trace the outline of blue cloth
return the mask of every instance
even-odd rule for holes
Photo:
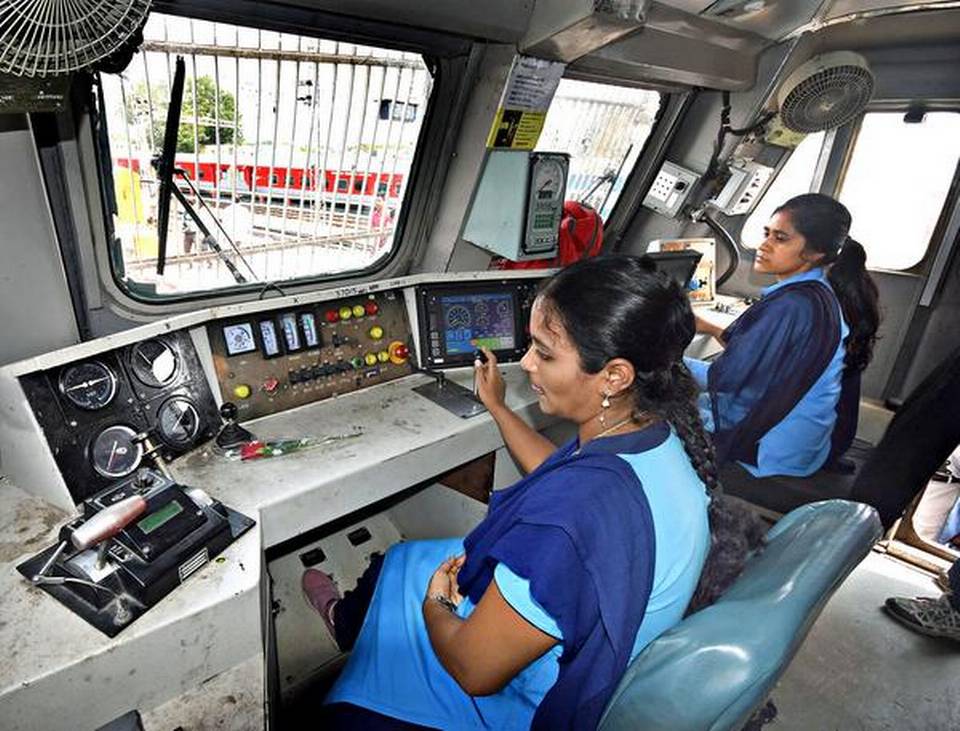
[[[655,532],[656,554],[653,586],[645,614],[631,651],[631,661],[655,638],[681,620],[695,589],[710,545],[710,535],[707,514],[708,497],[705,488],[691,465],[680,440],[674,433],[663,444],[651,450],[632,455],[619,455],[633,467],[644,488],[653,518]],[[562,632],[554,619],[531,595],[529,582],[501,563],[496,566],[494,576],[501,595],[523,618],[547,634],[562,640]],[[558,645],[551,651],[558,658],[561,651]]]
[[[810,476],[831,458],[839,456],[848,447],[855,432],[859,392],[859,372],[844,373],[845,339],[849,333],[837,300],[822,269],[817,267],[765,288],[761,299],[724,332],[725,351],[710,364],[686,358],[687,366],[705,391],[700,400],[700,411],[707,429],[713,432],[719,462],[737,461],[751,474],[758,477],[773,475]]]
[[[577,661],[576,647],[566,659],[566,641],[532,663],[495,696],[472,698],[466,694],[440,665],[430,646],[420,607],[427,580],[442,560],[463,550],[460,540],[420,541],[395,545],[387,554],[366,620],[351,658],[326,702],[348,702],[406,721],[439,728],[527,729],[557,683],[565,666]],[[559,449],[541,468],[513,487],[495,494],[490,514],[496,515],[500,495],[522,502],[527,509],[519,517],[531,521],[541,502],[521,500],[523,491],[542,493],[546,502],[564,502],[589,525],[597,524],[590,515],[608,515],[615,503],[629,494],[632,505],[616,505],[618,516],[611,521],[629,523],[637,505],[647,506],[644,494],[655,490],[655,535],[672,552],[677,541],[691,545],[680,570],[659,559],[659,548],[644,555],[634,555],[630,545],[644,543],[629,535],[613,552],[616,572],[601,600],[595,587],[580,580],[581,593],[591,595],[595,624],[602,628],[599,605],[607,598],[621,605],[631,604],[626,562],[641,564],[655,583],[649,611],[662,606],[678,620],[689,601],[710,540],[706,521],[706,493],[677,440],[663,423],[633,434],[593,441],[578,455],[575,441]],[[564,597],[587,563],[566,551],[560,558],[570,564],[540,572],[522,562],[493,561],[490,576],[511,576],[526,585],[528,601],[537,603],[545,616],[556,625],[558,637],[587,637],[583,644],[588,647],[590,634],[556,611],[554,594]],[[468,617],[489,582],[481,589],[475,582],[457,611]],[[551,564],[550,539],[527,551],[537,564]],[[555,727],[581,727],[575,707]],[[634,654],[640,636],[635,626],[627,644],[624,663]],[[517,521],[516,529],[548,535],[553,529]],[[579,485],[585,473],[601,476],[594,486]],[[630,534],[645,533],[643,524],[631,527]],[[634,624],[648,623],[641,608]],[[574,632],[569,635],[559,628],[573,625]],[[608,500],[597,495],[604,491],[612,495]],[[610,470],[608,462],[625,468]],[[468,565],[472,561],[468,544]]]

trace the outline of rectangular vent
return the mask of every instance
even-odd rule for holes
[[[178,570],[179,578],[181,583],[194,572],[206,563],[209,559],[208,551],[205,547],[181,565]]]

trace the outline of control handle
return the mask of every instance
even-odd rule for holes
[[[147,510],[147,500],[141,495],[133,495],[110,506],[98,512],[73,531],[71,541],[78,550],[88,549],[116,535]]]

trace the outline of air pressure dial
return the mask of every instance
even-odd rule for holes
[[[115,396],[117,388],[117,382],[116,377],[112,370],[99,361],[89,361],[68,367],[62,371],[59,380],[59,390],[66,398],[76,406],[85,410],[98,410],[109,404]]]

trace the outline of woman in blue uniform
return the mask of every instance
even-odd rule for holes
[[[504,385],[492,353],[477,368],[478,390],[516,460],[529,474],[518,483],[492,495],[488,517],[465,539],[408,542],[392,547],[383,559],[351,658],[326,700],[334,728],[410,728],[593,729],[630,660],[651,640],[681,619],[695,594],[718,589],[713,579],[698,583],[703,565],[721,566],[709,534],[721,501],[709,499],[716,480],[711,449],[701,427],[695,403],[696,387],[680,359],[695,330],[690,304],[679,287],[635,257],[596,258],[573,265],[550,279],[534,303],[531,319],[532,345],[521,362],[543,411],[575,422],[578,436],[558,449],[519,418],[504,403]],[[348,608],[364,587],[339,600],[330,578],[316,570],[303,575],[306,597],[328,622],[343,650],[354,641],[342,633]],[[742,561],[748,547],[743,539],[729,549]]]
[[[725,330],[697,318],[698,331],[713,335],[726,349],[711,363],[685,359],[702,390],[701,413],[707,429],[713,433],[719,463],[737,462],[754,477],[774,475],[808,476],[839,456],[850,446],[856,430],[861,373],[870,359],[879,321],[878,292],[865,267],[866,255],[861,245],[848,237],[852,217],[842,204],[822,194],[807,194],[791,198],[774,212],[754,260],[755,271],[776,276],[776,283],[764,289],[761,299]]]

